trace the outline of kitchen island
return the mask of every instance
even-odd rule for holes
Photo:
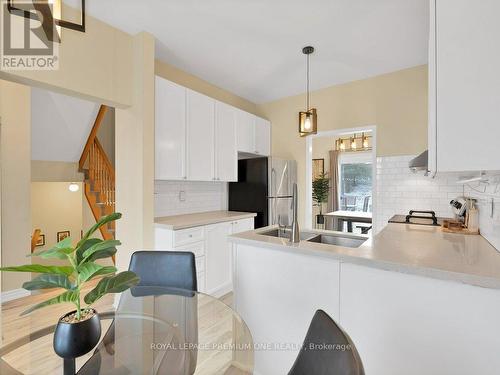
[[[354,248],[307,241],[291,245],[287,239],[261,234],[274,228],[264,228],[231,236],[230,240],[234,243],[233,276],[235,307],[249,326],[255,342],[267,350],[256,350],[255,356],[256,362],[255,373],[260,375],[286,373],[292,365],[314,312],[321,308],[333,317],[349,334],[358,348],[367,374],[497,374],[500,367],[500,294],[500,254],[483,237],[444,233],[439,228],[405,224],[389,224],[381,233]],[[364,238],[344,233],[336,233],[344,237]],[[336,235],[331,232],[307,231]]]

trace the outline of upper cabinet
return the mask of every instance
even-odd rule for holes
[[[500,75],[498,71],[500,64],[500,51],[496,46],[500,45],[500,24],[497,19],[500,12],[500,1],[492,0],[431,0],[431,21],[429,59],[429,169],[434,172],[500,170],[500,149],[497,144],[500,137]]]
[[[255,153],[255,121],[256,117],[251,114],[238,109],[236,111],[236,120],[237,142],[237,150],[240,152],[251,153]]]
[[[187,179],[193,181],[209,181],[215,179],[215,167],[214,163],[215,147],[214,143],[215,123],[215,100],[209,97],[188,89],[187,92]]]
[[[258,117],[249,113],[237,109],[236,116],[237,148],[238,151],[243,153],[250,154],[257,156],[270,156],[270,121]]]
[[[160,77],[156,77],[155,86],[155,178],[161,180],[177,180],[186,179],[186,151],[185,147],[186,143],[186,89]]]
[[[157,76],[155,90],[155,180],[222,181],[237,181],[238,152],[243,152],[248,157],[270,156],[270,122],[202,94],[176,84]]]
[[[236,121],[236,112],[235,108],[226,104],[216,101],[215,108],[215,179],[222,181],[237,181],[237,164],[236,129],[235,123]]]
[[[255,154],[265,156],[269,156],[271,147],[270,142],[270,122],[267,120],[257,117],[256,116],[255,125]]]

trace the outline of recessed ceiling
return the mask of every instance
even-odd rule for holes
[[[261,103],[305,92],[305,59],[301,52],[302,46],[313,45],[317,50],[311,57],[311,88],[316,89],[369,77],[427,63],[428,16],[429,0],[424,0],[179,0],[87,0],[87,13],[131,34],[146,30],[157,38],[155,57],[256,103]]]

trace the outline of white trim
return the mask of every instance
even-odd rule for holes
[[[1,303],[7,302],[21,298],[26,297],[31,295],[31,292],[21,288],[19,289],[12,290],[10,291],[6,291],[1,293]]]
[[[231,281],[230,283],[226,283],[226,284],[216,288],[209,291],[205,291],[204,293],[210,295],[214,297],[219,298],[233,291],[233,285]]]
[[[306,204],[305,211],[305,218],[304,222],[305,229],[312,229],[312,180],[312,141],[314,138],[325,137],[338,137],[346,134],[359,133],[371,131],[372,141],[372,183],[372,210],[375,217],[376,203],[376,195],[374,194],[377,190],[376,167],[377,156],[376,147],[377,143],[376,138],[376,124],[362,127],[323,131],[319,132],[306,138],[306,179],[305,200]],[[374,217],[374,222],[376,221]]]

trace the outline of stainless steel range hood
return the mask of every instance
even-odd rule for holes
[[[422,171],[428,172],[428,150],[426,150],[416,157],[412,159],[409,163],[409,167],[413,172]]]

